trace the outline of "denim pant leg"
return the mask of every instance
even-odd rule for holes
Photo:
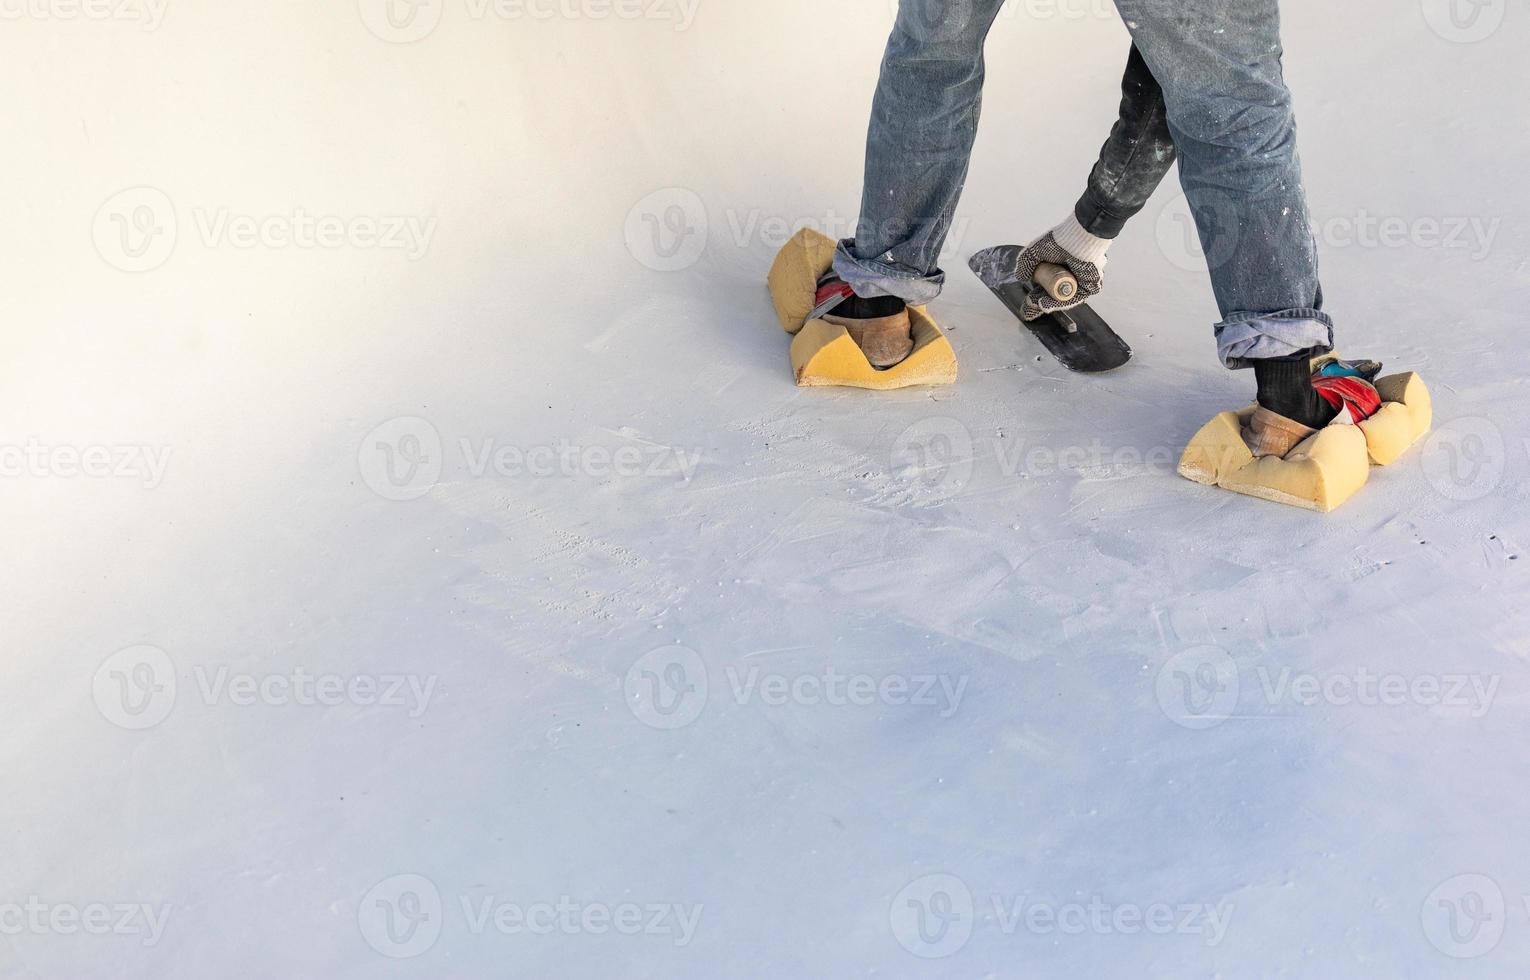
[[[1085,191],[1074,208],[1075,216],[1085,230],[1099,238],[1115,239],[1129,219],[1140,212],[1174,164],[1177,155],[1168,123],[1163,93],[1136,46],[1132,47],[1122,82],[1122,97],[1118,116],[1088,180]]]
[[[937,265],[965,181],[979,117],[984,71],[983,44],[1003,0],[901,0],[897,19],[884,56],[869,127],[862,204],[855,238],[841,241],[834,260],[834,272],[863,297],[894,295],[912,304],[925,304],[939,294],[946,278]]]
[[[1180,159],[1180,180],[1193,212],[1222,317],[1215,329],[1220,357],[1229,368],[1249,367],[1249,359],[1295,353],[1305,348],[1332,349],[1332,322],[1321,310],[1322,301],[1315,242],[1311,233],[1297,149],[1292,99],[1283,79],[1278,0],[1115,0],[1118,8],[1152,73],[1163,89],[1170,128]]]

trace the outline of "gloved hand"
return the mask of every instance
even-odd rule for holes
[[[1103,285],[1103,270],[1094,263],[1075,258],[1058,244],[1051,231],[1022,250],[1014,274],[1014,280],[1033,284],[1037,267],[1046,262],[1067,267],[1078,281],[1078,291],[1067,300],[1056,300],[1038,286],[1033,287],[1023,309],[1023,320],[1030,321],[1049,313],[1071,309],[1080,305],[1099,292]]]

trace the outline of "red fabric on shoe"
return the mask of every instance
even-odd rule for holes
[[[816,292],[815,306],[822,306],[827,300],[836,295],[846,299],[853,295],[853,290],[848,284],[838,280],[832,280],[821,285]]]
[[[1313,378],[1313,385],[1319,395],[1340,412],[1341,416],[1347,413],[1349,422],[1354,423],[1369,419],[1380,409],[1382,402],[1377,390],[1369,382],[1357,377],[1320,377]]]

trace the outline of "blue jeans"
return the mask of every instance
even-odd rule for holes
[[[1123,84],[1122,111],[1074,213],[1099,237],[1113,237],[1144,202],[1178,156],[1181,182],[1197,226],[1222,319],[1215,327],[1219,355],[1230,368],[1247,367],[1251,358],[1283,356],[1308,348],[1332,349],[1332,321],[1321,311],[1322,295],[1297,151],[1291,99],[1282,74],[1278,0],[1114,0],[1135,42]],[[894,295],[916,305],[938,296],[946,278],[938,263],[965,180],[980,112],[984,72],[983,43],[1004,0],[903,0],[884,58],[869,129],[862,209],[854,238],[840,243],[833,269],[862,296]],[[1038,76],[1036,96],[1050,94]]]

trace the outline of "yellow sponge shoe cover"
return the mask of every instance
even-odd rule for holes
[[[1411,372],[1379,378],[1375,384],[1383,402],[1381,409],[1371,418],[1359,423],[1360,429],[1364,432],[1371,461],[1378,465],[1389,465],[1430,431],[1432,424],[1432,401],[1429,391],[1417,374]]]
[[[793,375],[798,386],[847,386],[881,390],[923,385],[953,384],[957,376],[957,358],[947,338],[924,307],[908,307],[915,347],[905,360],[881,371],[873,367],[844,327],[819,319],[805,320],[814,307],[818,281],[830,268],[837,242],[818,232],[804,227],[777,254],[767,280],[775,310],[784,330],[793,336],[789,352]]]
[[[1239,412],[1224,412],[1209,421],[1191,440],[1181,459],[1179,473],[1193,481],[1273,501],[1327,513],[1341,505],[1365,484],[1369,470],[1364,435],[1353,426],[1329,426],[1297,444],[1284,458],[1270,456],[1255,458],[1244,439],[1243,431],[1255,413],[1253,405]]]
[[[1375,385],[1384,405],[1374,416],[1356,425],[1332,424],[1303,440],[1282,458],[1273,456],[1255,458],[1244,435],[1257,406],[1218,415],[1198,431],[1184,450],[1179,467],[1180,474],[1193,481],[1265,499],[1327,513],[1344,503],[1367,482],[1371,464],[1389,465],[1428,432],[1433,421],[1429,390],[1415,373],[1405,373],[1379,378]]]

